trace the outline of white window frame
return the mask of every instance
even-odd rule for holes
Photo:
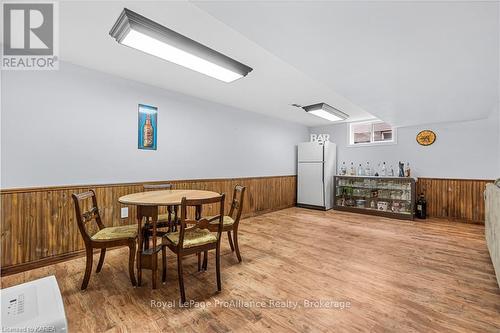
[[[374,146],[389,145],[393,145],[397,144],[397,128],[391,126],[392,134],[392,140],[388,141],[374,141],[374,136],[373,125],[380,123],[384,123],[384,121],[378,120],[370,120],[368,121],[352,122],[347,124],[347,143],[348,143],[347,147],[363,147]],[[371,124],[371,135],[370,142],[364,143],[354,143],[354,140],[352,130],[352,125],[358,125],[361,124]]]

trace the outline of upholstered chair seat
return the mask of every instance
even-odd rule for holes
[[[215,234],[206,229],[193,229],[195,230],[186,231],[184,235],[184,248],[189,248],[193,247],[217,242],[217,238]],[[179,241],[179,232],[173,232],[165,235],[168,241],[177,246]]]
[[[168,215],[170,214],[166,213],[164,214],[158,214],[158,222],[168,222]]]
[[[100,230],[90,238],[93,240],[113,240],[120,239],[135,238],[137,235],[137,225],[125,225],[127,226],[106,227]]]
[[[232,226],[235,222],[235,220],[231,217],[226,215],[226,216],[223,217],[223,223],[224,227],[228,226]],[[211,223],[217,224],[219,222],[217,221],[212,221]]]

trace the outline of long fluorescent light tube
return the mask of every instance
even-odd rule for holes
[[[316,104],[303,107],[305,111],[316,116],[326,119],[330,121],[339,121],[347,119],[348,115],[344,113],[325,103],[320,103]]]
[[[212,49],[186,37],[155,22],[147,18],[125,8],[109,33],[119,43],[155,56],[171,62],[226,82],[231,82],[247,75],[253,69]]]

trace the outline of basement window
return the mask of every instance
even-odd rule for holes
[[[396,129],[389,124],[378,120],[373,121],[350,123],[349,126],[349,146],[361,146],[385,144],[392,144],[396,143]]]

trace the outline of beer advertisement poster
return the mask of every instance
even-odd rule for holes
[[[138,109],[138,149],[157,150],[157,107],[139,104]]]

